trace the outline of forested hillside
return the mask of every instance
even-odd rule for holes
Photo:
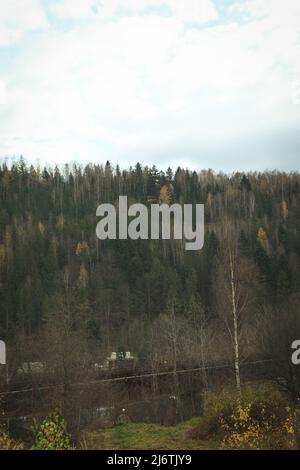
[[[7,341],[10,353],[9,374],[12,379],[21,364],[27,361],[44,361],[54,375],[65,380],[84,375],[90,364],[101,361],[112,351],[132,351],[140,363],[154,371],[168,362],[176,372],[177,367],[254,361],[260,359],[275,359],[270,368],[278,367],[278,375],[289,374],[291,344],[300,334],[300,174],[273,172],[225,175],[206,170],[197,172],[180,168],[164,172],[139,165],[124,171],[110,165],[66,166],[62,169],[27,166],[22,159],[11,165],[1,164],[0,176],[0,337]],[[139,201],[149,205],[154,202],[205,203],[205,241],[203,250],[192,252],[185,251],[183,242],[176,240],[101,241],[96,238],[96,207],[103,202],[117,203],[119,195],[127,195],[129,203]],[[236,325],[233,316],[232,278],[234,282]]]

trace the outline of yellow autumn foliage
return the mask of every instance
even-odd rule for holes
[[[288,216],[289,211],[288,208],[287,204],[285,200],[283,200],[281,204],[281,212],[284,219],[286,219]]]
[[[38,229],[41,236],[44,237],[45,233],[45,227],[43,223],[39,222],[38,225]]]
[[[89,254],[89,248],[87,243],[85,242],[78,242],[76,248],[76,255],[79,256],[83,255],[84,254]]]
[[[34,443],[31,449],[34,450],[44,451],[47,450],[73,450],[74,448],[71,441],[71,437],[67,430],[66,422],[60,415],[58,411],[56,411],[47,416],[40,424],[34,419],[31,429],[34,439]]]
[[[160,191],[159,202],[162,204],[167,204],[169,205],[171,203],[174,191],[174,189],[172,185],[170,184],[162,186],[162,187]]]
[[[11,439],[7,432],[4,430],[0,429],[0,450],[22,450],[25,448],[24,447],[23,443],[16,441],[13,439]]]
[[[267,235],[265,231],[261,226],[258,231],[257,238],[258,240],[262,242],[267,241]]]
[[[80,256],[82,254],[83,248],[81,243],[79,242],[78,242],[76,247],[76,251],[75,251],[77,256]]]
[[[264,408],[260,409],[259,420],[256,416],[254,405],[250,403],[242,405],[240,401],[237,401],[229,418],[225,419],[222,417],[220,420],[221,428],[224,434],[221,444],[221,448],[226,449],[232,449],[236,450],[241,449],[261,450],[264,449],[293,449],[295,446],[295,432],[297,424],[299,412],[288,407],[285,408],[285,416],[280,423],[275,414],[267,414]]]

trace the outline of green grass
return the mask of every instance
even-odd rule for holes
[[[172,426],[168,427],[155,424],[124,424],[91,432],[86,432],[82,437],[82,446],[87,449],[100,450],[168,450],[175,449],[179,450],[194,449],[213,449],[217,448],[217,443],[213,441],[200,441],[194,440],[188,437],[187,432],[200,424],[200,418],[194,418],[189,421],[184,422],[176,426]]]

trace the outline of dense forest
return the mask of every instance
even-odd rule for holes
[[[66,384],[87,377],[92,365],[101,362],[114,351],[132,351],[140,366],[155,372],[167,364],[175,373],[180,368],[203,367],[203,384],[209,381],[205,371],[209,365],[231,364],[235,383],[239,389],[250,362],[265,361],[264,376],[283,379],[292,394],[299,393],[297,368],[291,364],[291,345],[300,335],[300,173],[281,173],[276,171],[226,174],[205,170],[198,172],[180,168],[163,171],[138,164],[133,168],[123,170],[110,164],[45,168],[29,166],[21,159],[11,164],[2,163],[0,171],[0,338],[6,341],[8,348],[8,365],[7,382],[13,382],[24,362],[40,362],[46,364],[49,380]],[[129,204],[138,201],[148,205],[154,202],[205,204],[205,242],[202,251],[187,252],[181,240],[98,240],[96,236],[96,209],[101,202],[117,203],[119,195],[127,195]]]

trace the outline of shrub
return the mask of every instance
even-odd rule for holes
[[[293,448],[298,415],[284,395],[270,383],[243,386],[241,398],[235,388],[227,387],[218,392],[208,393],[204,403],[204,415],[200,425],[189,433],[189,438],[198,439],[217,438],[221,443],[221,448],[247,448],[251,449],[264,448]]]
[[[42,423],[39,425],[35,419],[32,426],[32,431],[34,438],[34,444],[32,447],[33,450],[72,450],[73,448],[70,436],[66,429],[66,425],[65,421],[61,418],[58,412],[54,412],[44,419]]]
[[[284,414],[280,409],[280,418],[274,413],[268,414],[263,406],[258,414],[258,407],[256,403],[256,412],[252,413],[254,408],[252,404],[242,405],[240,401],[236,401],[233,412],[229,419],[220,418],[221,427],[225,432],[221,445],[222,448],[237,449],[253,449],[257,450],[264,449],[290,449],[294,448],[295,442],[295,428],[297,424],[297,412],[289,407],[284,408]]]
[[[0,429],[0,450],[22,450],[24,447],[23,443],[16,441],[15,440],[10,438],[9,434],[5,431]]]

